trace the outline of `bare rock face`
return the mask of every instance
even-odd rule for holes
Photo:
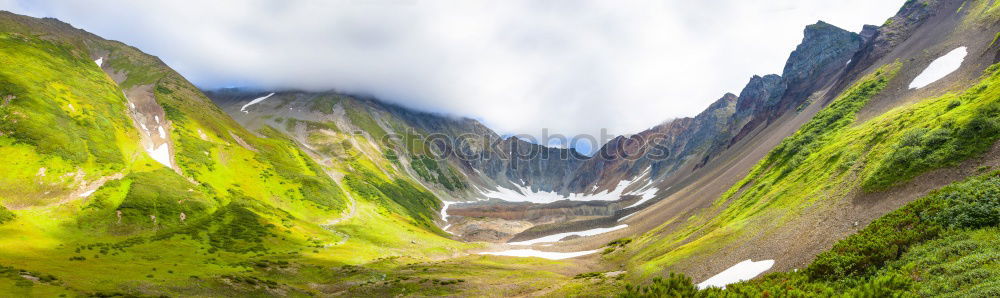
[[[757,127],[769,124],[774,118],[773,114],[777,111],[782,110],[777,107],[785,93],[787,86],[784,79],[778,75],[772,74],[762,76],[753,76],[741,92],[736,107],[736,111],[729,122],[730,126],[731,139],[724,144],[717,144],[716,148],[723,145],[728,146],[737,141],[745,137]]]
[[[764,113],[778,104],[785,92],[787,86],[784,80],[781,76],[773,74],[762,76],[753,76],[741,92],[736,107],[735,119],[746,119],[751,115]]]
[[[931,1],[907,1],[899,11],[881,26],[866,25],[861,32],[864,43],[855,58],[856,62],[860,62],[864,65],[870,65],[892,51],[898,45],[909,38],[918,27],[932,17],[944,7],[954,6],[954,3],[948,3],[944,0],[935,0]],[[949,8],[947,10],[954,11]]]
[[[730,122],[733,136],[728,145],[740,140],[748,135],[754,130],[768,125],[785,113],[803,105],[812,93],[832,82],[859,50],[864,40],[873,36],[872,27],[863,35],[852,33],[821,21],[805,28],[803,40],[790,55],[786,63],[781,76],[776,75],[756,76],[752,77],[741,93],[736,112]]]
[[[807,26],[804,31],[804,39],[791,54],[783,70],[782,77],[787,85],[788,89],[785,95],[786,102],[791,103],[799,102],[808,97],[813,90],[824,85],[834,78],[836,72],[844,68],[853,55],[859,50],[862,40],[860,35],[839,28],[821,21],[815,24]]]

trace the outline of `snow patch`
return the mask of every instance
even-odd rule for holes
[[[447,211],[450,206],[451,205],[455,203],[453,202],[443,201],[442,199],[442,202],[444,205],[441,210],[441,219],[445,222],[447,222],[447,218],[450,217],[447,215]]]
[[[265,96],[254,99],[248,103],[242,106],[240,110],[242,112],[247,113],[249,112],[245,110],[250,106],[259,103],[274,95],[276,93],[271,93]]]
[[[639,212],[637,211],[632,213],[631,213],[618,219],[617,222],[619,222],[623,221]]]
[[[498,187],[497,190],[489,190],[481,193],[486,197],[496,199],[513,202],[550,203],[563,200],[580,201],[613,201],[618,200],[624,195],[635,195],[642,196],[640,203],[652,199],[658,190],[648,184],[635,191],[627,192],[623,191],[644,175],[638,175],[635,180],[623,180],[614,188],[602,193],[584,194],[586,193],[572,193],[565,195],[549,191],[533,191],[527,186],[515,184],[513,189],[504,187]]]
[[[169,146],[166,144],[162,144],[155,148],[146,148],[147,151],[152,158],[158,162],[169,168],[173,168],[170,161]]]
[[[157,128],[159,135],[162,139],[166,139],[166,134],[162,126],[158,126]]]
[[[79,197],[86,198],[84,197],[88,197],[93,194],[96,190],[97,189],[93,189],[80,194]]]
[[[630,208],[638,206],[653,198],[658,190],[658,189],[654,187],[650,187],[650,185],[646,185],[644,190],[642,190],[637,193],[633,191],[632,195],[636,195],[641,196],[641,199],[634,203],[624,208]],[[670,188],[668,186],[667,190]]]
[[[102,67],[103,63],[103,57],[100,57],[94,61],[99,67]]]
[[[574,232],[568,232],[555,234],[529,240],[514,242],[509,242],[510,245],[530,245],[538,243],[551,242],[556,242],[564,238],[575,235],[581,237],[597,235],[625,228],[629,225],[623,224],[614,227],[606,228],[598,228],[589,230]]]
[[[595,253],[599,250],[594,250],[574,252],[548,252],[529,249],[513,249],[515,250],[510,250],[495,252],[482,252],[477,254],[479,254],[520,257],[536,257],[555,260],[558,260],[576,257]]]
[[[931,62],[929,66],[925,69],[910,83],[909,88],[914,89],[921,88],[930,84],[944,77],[958,69],[961,65],[967,53],[967,48],[963,46],[955,49]]]
[[[751,279],[768,270],[774,265],[774,260],[766,260],[754,262],[749,259],[747,259],[721,272],[697,285],[699,289],[704,289],[710,287],[716,287],[725,288],[727,285],[738,282]]]
[[[441,210],[441,219],[447,224],[448,220],[449,215],[447,215],[447,211],[450,206],[451,205],[455,203],[456,202],[450,202],[442,200],[442,202],[444,205]],[[441,229],[448,233],[453,235],[455,234],[447,230],[451,227],[451,224],[448,224]]]

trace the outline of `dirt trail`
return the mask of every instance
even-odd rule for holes
[[[332,246],[336,246],[341,245],[345,243],[350,239],[350,235],[336,230],[332,227],[338,224],[352,218],[356,215],[357,211],[357,202],[354,198],[348,191],[344,191],[344,193],[348,198],[351,204],[349,207],[349,211],[342,217],[330,220],[325,223],[319,225],[324,229],[341,237],[341,240],[334,244],[327,244],[327,247]]]
[[[349,192],[345,191],[343,192],[348,198],[351,204],[349,207],[349,211],[342,217],[330,220],[320,226],[331,226],[352,218],[356,215],[357,209],[357,202]]]

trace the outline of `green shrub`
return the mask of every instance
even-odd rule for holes
[[[271,229],[274,225],[266,224],[262,224],[262,218],[251,210],[237,204],[230,204],[215,215],[215,230],[208,234],[209,242],[213,247],[231,252],[242,253],[257,251],[266,251],[263,241],[264,237],[271,235]]]
[[[377,203],[381,206],[390,210],[394,210],[398,213],[407,215],[415,221],[418,225],[426,227],[433,227],[433,217],[441,207],[440,201],[431,193],[406,180],[399,178],[389,181],[360,165],[351,165],[356,171],[344,177],[344,183],[353,191],[363,198]]]
[[[781,165],[785,175],[799,165],[814,148],[819,148],[828,141],[828,136],[834,132],[854,122],[855,114],[874,96],[883,90],[889,81],[894,78],[900,67],[900,63],[894,63],[880,68],[874,73],[862,79],[856,84],[848,89],[828,106],[816,114],[810,121],[805,124],[794,134],[783,140],[768,156],[764,162],[769,165],[774,164]]]
[[[341,101],[341,97],[334,95],[324,95],[313,100],[309,110],[319,112],[326,114],[332,114],[335,106]]]
[[[131,126],[131,122],[122,111],[125,107],[122,95],[89,58],[78,55],[69,45],[33,36],[14,34],[0,40],[0,58],[6,67],[0,68],[0,134],[14,138],[17,142],[33,145],[39,153],[57,156],[78,165],[90,162],[103,163],[115,168],[124,167],[124,159],[114,132],[123,132]]]
[[[698,297],[698,288],[692,283],[691,278],[679,273],[671,272],[666,279],[659,277],[653,279],[650,285],[641,285],[637,286],[631,285],[626,285],[625,290],[619,297]]]
[[[1000,225],[1000,175],[984,179],[978,179],[963,183],[961,187],[956,187],[949,191],[938,194],[944,206],[933,218],[940,225],[951,228],[979,228]]]
[[[965,103],[973,106],[967,111],[960,111],[972,115],[966,121],[952,120],[935,123],[933,127],[923,127],[909,130],[898,140],[891,153],[880,162],[874,173],[862,182],[863,189],[870,191],[883,189],[912,178],[931,169],[955,165],[962,161],[986,152],[1000,137],[1000,103],[996,100],[1000,89],[1000,74],[995,67],[990,67],[988,75],[979,84],[962,94],[959,99],[952,100],[945,108],[945,112],[954,110]]]
[[[246,138],[259,150],[256,159],[262,163],[271,165],[274,173],[286,180],[299,183],[298,191],[302,199],[312,202],[322,207],[332,211],[346,208],[346,197],[340,188],[315,161],[297,148],[294,143],[272,127],[266,126],[259,132],[268,139]]]
[[[6,208],[4,206],[0,205],[0,224],[13,220],[16,216],[10,211]]]
[[[209,200],[202,192],[195,190],[197,187],[187,180],[167,168],[160,168],[149,172],[136,172],[128,175],[123,179],[132,182],[124,199],[116,209],[123,212],[124,222],[132,224],[139,223],[152,223],[151,215],[156,216],[156,224],[169,226],[180,224],[179,216],[182,212],[190,219],[196,218],[205,214],[210,209]]]
[[[997,203],[1000,198],[1000,170],[944,187],[883,216],[856,233],[834,244],[831,249],[820,254],[804,270],[769,274],[759,278],[729,285],[723,290],[714,288],[692,292],[689,280],[672,275],[668,280],[656,279],[648,286],[627,285],[623,297],[753,297],[770,296],[787,297],[832,296],[855,297],[896,297],[953,295],[982,297],[1000,293],[1000,234],[997,229],[1000,224],[1000,210]],[[914,138],[906,136],[907,142],[913,143]]]
[[[446,164],[442,166],[438,162],[431,158],[420,154],[411,161],[411,167],[418,175],[422,179],[429,182],[435,182],[443,186],[449,190],[463,189],[467,186],[461,179],[456,171]]]

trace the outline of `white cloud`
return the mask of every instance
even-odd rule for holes
[[[865,23],[879,24],[894,13],[903,1],[842,0],[710,1],[526,1],[436,0],[244,1],[147,1],[113,0],[67,1],[48,0],[0,1],[0,8],[31,15],[55,17],[110,39],[118,39],[158,56],[202,87],[253,85],[272,88],[334,89],[369,94],[415,108],[477,118],[502,133],[540,134],[542,127],[562,134],[598,133],[602,127],[616,134],[637,132],[670,118],[695,115],[726,92],[738,93],[752,74],[780,73],[787,56],[802,37],[803,26],[822,20],[855,32]]]

